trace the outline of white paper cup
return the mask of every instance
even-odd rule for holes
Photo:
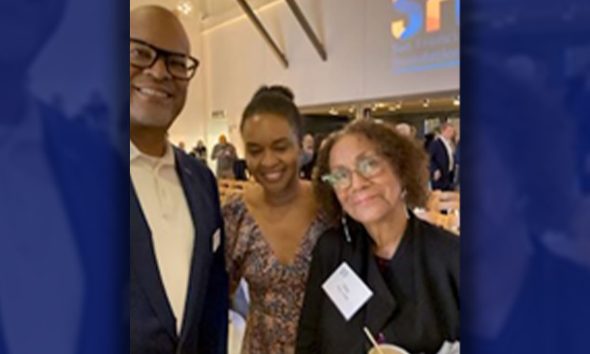
[[[398,346],[390,344],[381,344],[380,343],[379,348],[381,350],[382,354],[409,354],[406,350]],[[374,347],[367,353],[370,354],[379,354],[379,351]]]

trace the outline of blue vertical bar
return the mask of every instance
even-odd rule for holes
[[[589,6],[585,1],[502,1],[475,0],[462,3],[462,67],[461,71],[462,129],[462,348],[466,353],[588,353],[587,339],[590,334],[590,307],[587,302],[590,297],[590,199],[587,186],[590,167],[589,130],[587,109],[582,109],[590,100],[590,42],[588,38]]]
[[[92,1],[38,0],[0,2],[0,188],[0,353],[115,353],[128,351],[128,311],[125,285],[128,281],[128,223],[126,147],[127,133],[127,85],[124,47],[128,34],[128,4],[114,0]]]

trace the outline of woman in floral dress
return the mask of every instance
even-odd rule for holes
[[[249,286],[250,306],[242,349],[242,354],[255,354],[270,353],[274,354],[293,353],[301,307],[311,259],[311,254],[318,237],[327,227],[318,210],[311,183],[299,179],[299,164],[301,152],[302,122],[300,114],[293,101],[293,95],[287,88],[276,87],[262,87],[254,96],[244,111],[240,127],[245,146],[245,153],[248,169],[257,183],[245,191],[243,195],[230,198],[223,208],[226,230],[226,258],[232,294],[243,277]]]

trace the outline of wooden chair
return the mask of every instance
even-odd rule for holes
[[[430,195],[426,205],[426,210],[417,210],[416,215],[420,218],[435,225],[439,226],[458,235],[460,230],[460,194],[457,192],[451,192],[433,191]]]

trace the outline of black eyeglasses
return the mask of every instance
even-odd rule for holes
[[[195,58],[188,55],[173,52],[158,48],[141,40],[130,38],[130,65],[142,69],[151,68],[160,57],[164,58],[167,70],[173,78],[181,80],[189,80],[194,76],[199,65],[199,61]]]

